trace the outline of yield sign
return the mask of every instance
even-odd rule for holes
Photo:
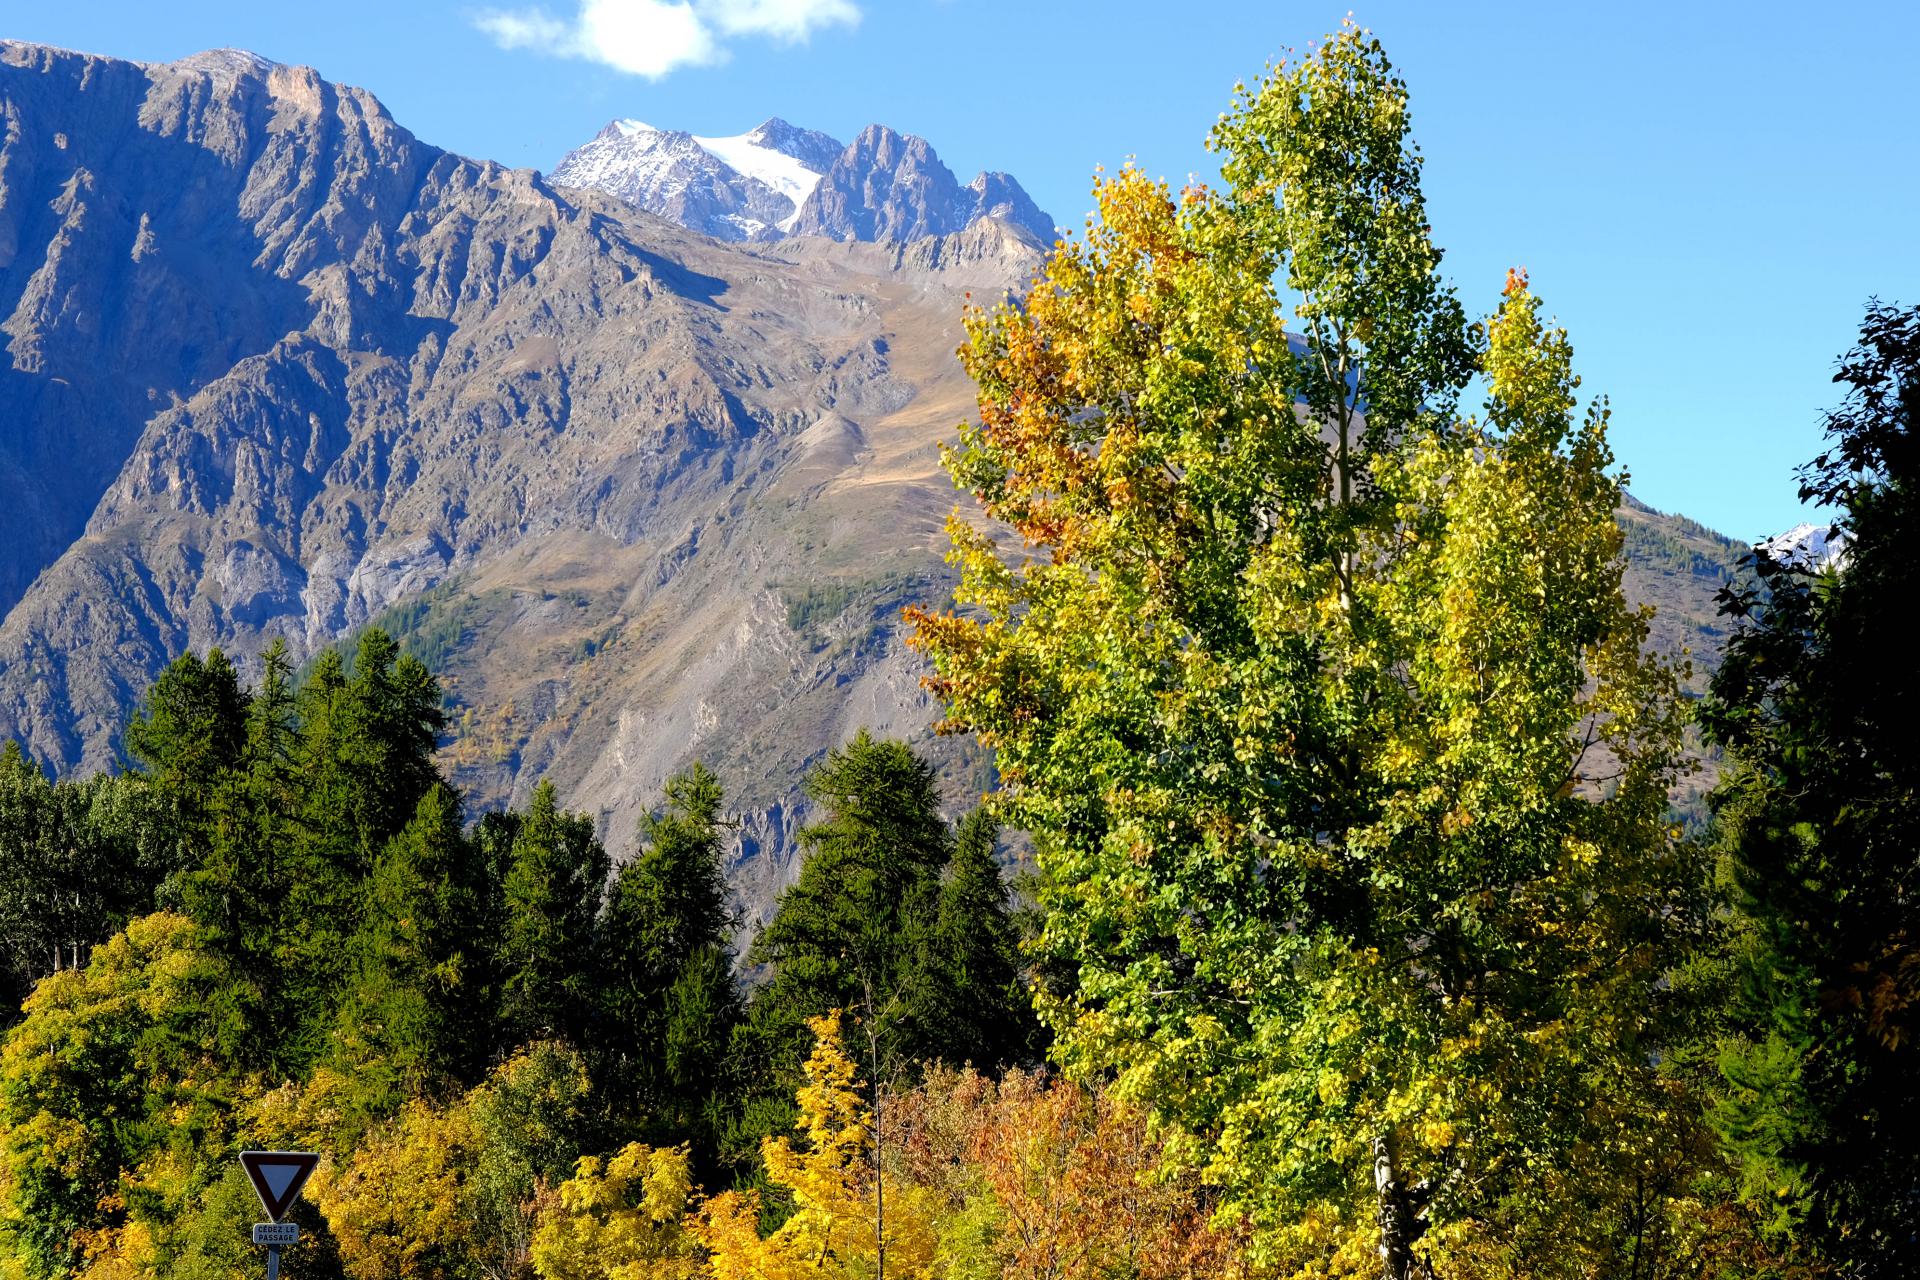
[[[308,1152],[259,1151],[244,1151],[239,1154],[244,1168],[268,1217],[276,1222],[282,1219],[301,1190],[318,1161],[318,1154]]]

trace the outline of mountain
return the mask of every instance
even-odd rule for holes
[[[725,240],[763,240],[777,238],[791,229],[802,203],[842,149],[832,138],[773,119],[747,134],[726,138],[698,138],[685,132],[660,130],[635,120],[614,120],[588,143],[568,154],[550,175],[556,185],[600,190],[689,228]]]
[[[805,770],[861,725],[916,741],[940,766],[955,807],[991,783],[990,764],[964,741],[932,736],[933,709],[897,630],[900,605],[944,598],[943,521],[955,503],[937,449],[972,407],[972,389],[954,357],[964,294],[1020,288],[1044,251],[1027,224],[997,215],[1025,197],[991,174],[969,196],[918,141],[875,128],[835,154],[791,218],[825,232],[756,240],[706,235],[602,192],[447,153],[414,138],[367,92],[233,50],[153,65],[0,42],[0,546],[0,731],[60,772],[112,767],[126,713],[158,669],[183,650],[222,645],[244,668],[276,637],[302,658],[378,623],[442,674],[453,718],[442,761],[476,804],[522,801],[544,776],[623,853],[666,776],[697,757],[719,773],[739,820],[732,874],[750,924],[790,873]],[[1628,505],[1629,594],[1661,605],[1653,643],[1710,664],[1721,640],[1712,599],[1742,550],[1688,521]],[[818,165],[833,142],[774,122],[721,147],[777,195],[778,166],[741,154],[747,146]],[[953,195],[988,212],[950,230]]]
[[[109,767],[127,710],[159,668],[184,649],[221,645],[247,663],[275,636],[304,656],[379,619],[442,667],[455,705],[448,766],[481,803],[521,796],[548,775],[623,848],[666,774],[699,756],[720,772],[743,816],[738,877],[749,900],[763,901],[787,863],[804,769],[860,724],[928,741],[959,787],[982,784],[960,745],[931,743],[929,706],[893,626],[901,601],[942,591],[941,528],[953,495],[935,480],[937,443],[969,407],[968,383],[952,356],[964,292],[1004,290],[1029,278],[1041,248],[1024,228],[988,218],[947,236],[873,245],[803,237],[756,245],[722,243],[603,195],[443,152],[414,138],[368,93],[232,50],[148,65],[10,42],[0,45],[0,470],[0,732],[58,771]]]
[[[1651,649],[1671,657],[1692,662],[1687,688],[1695,694],[1705,691],[1707,677],[1718,667],[1728,634],[1726,617],[1719,612],[1719,591],[1744,577],[1743,561],[1753,549],[1683,516],[1661,513],[1629,496],[1616,514],[1624,535],[1625,591],[1632,605],[1652,605],[1656,611],[1648,636]]]
[[[849,145],[773,117],[749,133],[728,137],[703,137],[628,120],[614,120],[585,145],[567,154],[550,175],[555,186],[593,188],[718,239],[763,242],[795,235],[896,243],[960,232],[985,217],[1026,229],[1043,245],[1054,240],[1054,224],[1009,174],[985,171],[964,188],[925,140],[873,124]]]
[[[1778,561],[1816,570],[1844,563],[1848,539],[1844,532],[1829,525],[1802,523],[1757,545],[1757,549]]]

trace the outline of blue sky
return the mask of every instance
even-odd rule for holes
[[[1451,275],[1472,307],[1490,306],[1509,265],[1521,265],[1572,335],[1587,390],[1612,397],[1616,448],[1641,498],[1749,539],[1800,519],[1792,469],[1816,451],[1834,357],[1849,344],[1866,298],[1920,303],[1920,136],[1910,94],[1920,5],[1859,3],[1793,8],[1748,4],[1439,4],[1369,3],[1354,14],[1379,34],[1410,85],[1434,225]],[[546,3],[338,0],[312,5],[244,0],[8,0],[0,35],[152,60],[237,45],[371,89],[420,137],[457,151],[545,169],[615,115],[711,134],[741,132],[772,114],[846,138],[873,120],[927,136],[963,181],[984,166],[1012,171],[1063,225],[1081,225],[1092,168],[1129,158],[1176,182],[1210,169],[1201,141],[1239,79],[1339,24],[1344,7],[1291,0],[1107,0],[692,0],[550,0]]]

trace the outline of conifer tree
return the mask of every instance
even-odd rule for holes
[[[1034,1057],[1040,1032],[1020,970],[1018,931],[1011,914],[1007,888],[995,856],[999,833],[997,824],[984,808],[975,808],[960,824],[940,889],[936,920],[920,963],[916,1015],[927,1041],[943,1046],[943,1056],[989,1069],[1017,1065]]]
[[[356,649],[351,675],[349,708],[352,730],[348,746],[360,793],[355,815],[369,848],[374,849],[413,819],[420,800],[441,781],[434,755],[438,735],[445,722],[438,683],[422,663],[402,651],[391,637],[377,628],[364,633]]]
[[[710,1161],[718,1147],[723,1114],[732,1106],[739,1082],[732,1066],[733,1033],[743,1016],[742,998],[734,971],[734,952],[723,944],[707,944],[690,953],[675,975],[664,1000],[659,1060],[666,1101],[660,1116],[662,1123],[681,1133],[693,1132],[701,1137],[701,1159]]]
[[[1910,1274],[1920,1223],[1920,754],[1913,731],[1920,693],[1906,609],[1920,541],[1920,310],[1873,305],[1836,377],[1847,397],[1827,421],[1831,448],[1802,471],[1801,498],[1839,509],[1845,558],[1827,572],[1756,556],[1762,589],[1728,592],[1728,604],[1744,619],[1714,680],[1705,720],[1737,764],[1714,800],[1739,914],[1737,1036],[1722,1060],[1727,1084],[1714,1118],[1742,1167],[1749,1196],[1781,1229],[1842,1275],[1872,1277]]]
[[[372,866],[358,833],[357,790],[348,761],[352,746],[352,720],[345,663],[335,650],[325,650],[315,658],[295,698],[300,729],[291,769],[299,781],[280,867],[285,886],[276,936],[277,1006],[288,1025],[300,1029],[287,1048],[296,1063],[304,1065],[325,1050],[335,1002],[347,976],[347,943],[359,925],[361,887]]]
[[[250,697],[226,655],[215,647],[203,659],[190,651],[177,658],[155,678],[122,735],[123,745],[135,766],[150,780],[156,800],[157,837],[173,845],[170,864],[192,869],[212,854],[216,810],[245,754]]]
[[[285,855],[295,836],[294,817],[300,805],[291,769],[299,735],[294,716],[290,667],[284,644],[277,640],[262,654],[262,680],[248,697],[239,758],[213,791],[197,858],[162,889],[163,903],[188,915],[200,929],[200,944],[224,961],[230,982],[220,994],[222,1019],[259,1054],[277,1059],[280,1037],[264,1024],[265,1010],[276,1006],[282,975],[279,962],[280,932],[287,924],[282,908],[289,883]]]
[[[729,1037],[739,1009],[727,938],[732,923],[722,862],[721,787],[710,771],[698,764],[667,782],[664,810],[641,818],[639,854],[617,872],[598,934],[595,991],[597,1014],[591,1036],[605,1065],[602,1085],[616,1091],[666,1132],[683,1133],[694,1122],[704,1100],[720,1085]]]
[[[237,671],[221,650],[214,648],[203,659],[188,651],[157,675],[122,737],[127,751],[165,793],[176,798],[186,821],[198,820],[226,772],[238,764],[244,749],[249,695],[242,686]]]
[[[896,1066],[947,1055],[950,1049],[911,1016],[916,994],[925,986],[918,971],[938,915],[939,877],[950,855],[951,836],[939,813],[933,772],[902,742],[874,739],[863,729],[851,742],[832,751],[806,782],[808,795],[826,810],[826,818],[799,833],[805,859],[798,880],[781,896],[776,914],[754,941],[749,960],[772,966],[772,978],[751,1001],[752,1043],[773,1083],[788,1092],[810,1043],[807,1021],[839,1008],[855,1012],[865,1031],[876,1034],[879,1057]]]
[[[415,659],[400,654],[392,639],[376,628],[362,635],[350,672],[334,650],[321,653],[294,701],[300,732],[293,762],[298,803],[284,870],[287,893],[279,936],[284,1011],[296,1030],[289,1043],[302,1062],[324,1054],[334,1022],[334,1009],[353,970],[350,941],[360,926],[364,888],[380,850],[409,822],[422,798],[439,777],[431,753],[444,718],[435,681]]]
[[[542,780],[517,824],[502,888],[503,918],[499,958],[501,1029],[510,1045],[538,1039],[579,1038],[592,998],[594,934],[611,863],[588,815],[560,811],[552,783]]]
[[[388,842],[375,865],[368,891],[366,917],[353,943],[355,974],[337,1019],[335,1058],[353,1076],[370,1115],[383,1113],[407,1097],[424,1095],[439,1083],[463,1078],[475,1065],[475,1028],[483,1016],[473,958],[484,942],[475,932],[481,892],[471,846],[462,833],[458,800],[445,785],[436,785],[421,799],[412,822]]]

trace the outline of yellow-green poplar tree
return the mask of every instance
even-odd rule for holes
[[[221,1024],[207,1014],[232,974],[206,947],[194,923],[181,915],[159,913],[139,918],[94,950],[87,967],[57,972],[39,983],[0,1046],[0,1279],[53,1280],[84,1273],[139,1275],[168,1274],[185,1246],[182,1227],[221,1175],[212,1162],[233,1140],[235,1119],[258,1093],[258,1082],[222,1063]]]
[[[1225,188],[1172,193],[1130,168],[1099,184],[1085,240],[1058,248],[1023,303],[971,312],[961,356],[979,386],[980,416],[947,456],[954,480],[1026,543],[1015,552],[957,515],[950,525],[962,613],[914,616],[953,730],[974,731],[998,753],[1004,817],[1036,840],[1047,951],[1072,988],[1043,1008],[1069,1070],[1115,1074],[1122,1094],[1152,1109],[1174,1156],[1217,1181],[1268,1259],[1300,1275],[1588,1274],[1679,1243],[1669,1234],[1694,1166],[1686,1105],[1656,1073],[1662,980],[1692,919],[1695,867],[1664,825],[1678,732],[1674,673],[1642,655],[1646,619],[1622,598],[1605,407],[1577,412],[1569,346],[1516,273],[1490,322],[1472,326],[1437,271],[1403,85],[1372,36],[1351,26],[1246,92],[1214,132]],[[1487,391],[1484,416],[1462,417],[1458,404],[1476,372]]]

